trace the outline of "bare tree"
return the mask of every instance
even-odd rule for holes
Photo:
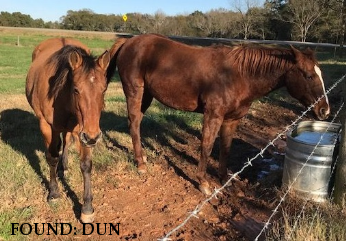
[[[287,5],[287,9],[290,14],[287,16],[283,16],[284,21],[292,23],[296,28],[298,32],[299,39],[303,42],[305,42],[308,34],[308,32],[312,25],[320,18],[323,13],[325,1],[323,0],[289,0]]]
[[[243,37],[243,38],[247,40],[251,33],[256,22],[256,16],[252,14],[251,14],[249,10],[253,8],[258,8],[260,5],[258,0],[233,0],[235,1],[230,1],[231,4],[234,9],[240,13],[241,17],[240,23],[242,27]]]
[[[228,30],[231,24],[230,23],[230,12],[225,9],[220,8],[222,9],[212,10],[210,11],[206,14],[208,19],[209,31],[209,36],[212,37],[224,37]]]
[[[166,21],[166,14],[161,10],[157,10],[159,11],[156,11],[152,19],[153,21],[153,32],[158,33],[162,33],[164,25]]]
[[[199,11],[195,11],[194,13],[190,14],[189,19],[191,26],[197,30],[199,32],[203,34],[201,35],[207,36],[211,36],[213,32],[213,21],[214,23],[212,16],[209,15],[211,14],[205,14]]]

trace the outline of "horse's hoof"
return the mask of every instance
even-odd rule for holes
[[[204,194],[208,196],[212,194],[212,192],[210,188],[208,183],[203,183],[199,185],[199,190]]]
[[[94,221],[94,217],[95,217],[94,213],[88,214],[81,213],[81,218],[80,218],[82,223],[92,223]]]
[[[59,193],[50,193],[48,196],[48,202],[53,202],[59,199],[61,196]]]
[[[147,168],[145,164],[141,164],[143,165],[139,165],[137,169],[139,174],[145,174],[147,172]]]

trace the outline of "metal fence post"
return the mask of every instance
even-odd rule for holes
[[[339,155],[337,160],[336,175],[335,177],[334,196],[335,203],[339,204],[342,208],[343,207],[345,206],[346,198],[346,109],[344,105],[340,113],[340,117],[342,128],[340,143],[339,148]],[[343,92],[344,93],[345,93],[346,87],[346,82],[344,82],[342,86]]]

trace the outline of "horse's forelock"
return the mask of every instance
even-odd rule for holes
[[[53,74],[49,81],[50,85],[49,93],[48,94],[49,98],[55,98],[63,87],[67,84],[68,80],[71,79],[72,70],[69,61],[71,51],[75,51],[82,57],[83,61],[81,67],[83,72],[88,73],[91,69],[95,68],[95,58],[87,53],[84,49],[75,46],[67,45],[55,53],[48,59],[47,64],[47,68],[50,69]]]

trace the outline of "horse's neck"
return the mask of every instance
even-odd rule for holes
[[[232,64],[235,68],[238,68],[239,73],[250,83],[252,95],[256,98],[261,97],[283,86],[285,76],[292,67],[292,61],[289,59],[293,59],[289,52],[279,50],[265,49],[248,49],[236,48],[229,52],[234,54],[231,58]],[[237,53],[239,55],[234,55]]]
[[[262,97],[284,86],[284,77],[283,79],[284,72],[283,74],[271,75],[266,75],[255,77],[251,77],[249,80],[251,88],[251,94],[253,97],[253,99],[257,99]]]

